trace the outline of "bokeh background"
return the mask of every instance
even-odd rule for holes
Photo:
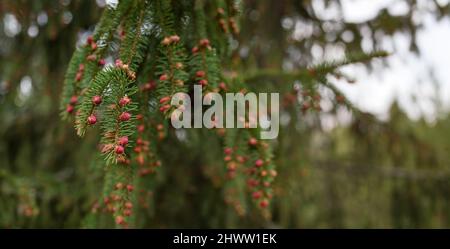
[[[266,69],[281,69],[287,72],[322,62],[343,58],[346,53],[383,49],[392,54],[387,58],[343,67],[340,75],[330,75],[329,79],[361,112],[355,113],[343,108],[334,109],[332,103],[326,96],[332,94],[323,88],[321,104],[323,112],[305,115],[296,108],[282,110],[280,136],[275,148],[275,159],[278,169],[271,220],[262,219],[256,212],[243,215],[224,203],[215,165],[221,163],[220,149],[211,150],[217,142],[193,137],[177,140],[177,134],[172,134],[174,142],[162,145],[164,169],[152,190],[148,209],[139,221],[142,227],[161,228],[176,227],[207,228],[227,227],[336,228],[433,228],[450,227],[450,150],[448,109],[450,104],[450,19],[449,0],[288,0],[266,1],[242,0],[241,34],[239,40],[229,40],[235,55],[243,61],[243,70]],[[0,0],[0,228],[34,227],[38,228],[83,227],[101,188],[102,174],[92,169],[100,159],[96,150],[97,136],[93,133],[83,140],[77,138],[71,125],[60,121],[58,106],[64,72],[75,47],[90,34],[107,2],[82,0]],[[260,87],[275,90],[284,82],[263,81]]]

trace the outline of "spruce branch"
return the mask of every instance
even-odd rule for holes
[[[336,69],[343,66],[351,64],[363,62],[367,62],[375,58],[381,58],[389,56],[388,52],[382,51],[377,51],[370,53],[361,53],[349,54],[343,59],[330,62],[326,62],[315,65],[310,67],[306,69],[302,69],[295,71],[284,71],[276,69],[260,69],[257,71],[252,72],[248,72],[242,79],[246,82],[254,82],[260,79],[281,79],[286,81],[291,80],[314,77],[316,75],[321,75],[333,72]]]
[[[127,69],[120,68],[113,71],[114,80],[112,80],[110,86],[106,92],[104,108],[102,112],[101,123],[101,127],[103,136],[101,140],[102,147],[102,151],[105,156],[107,165],[115,164],[118,162],[128,164],[128,161],[126,148],[131,147],[131,141],[121,145],[120,139],[123,137],[130,139],[136,131],[135,120],[135,115],[132,114],[137,110],[137,103],[133,101],[123,104],[121,99],[133,96],[137,91],[137,87],[134,83],[134,80],[130,78]],[[119,150],[120,146],[122,146],[121,152]]]
[[[129,65],[130,70],[137,71],[138,67],[145,58],[146,52],[150,43],[150,39],[154,31],[153,18],[153,12],[151,2],[142,0],[140,1],[133,1],[133,6],[130,11],[128,19],[124,26],[123,31],[126,35],[121,44],[119,57],[124,63]]]
[[[111,83],[120,79],[123,72],[120,68],[112,68],[110,67],[100,71],[92,81],[90,86],[87,90],[84,97],[82,102],[79,107],[79,111],[77,115],[75,124],[76,130],[78,135],[82,137],[85,133],[88,126],[87,119],[99,108],[100,104],[105,105],[102,100],[101,103],[97,104],[92,100],[96,96],[100,97],[101,100],[105,98],[109,93]]]
[[[154,5],[155,21],[159,26],[162,38],[171,35],[175,33],[174,22],[175,24],[175,19],[171,5],[170,1],[168,0],[154,0],[156,1],[152,1]]]
[[[188,79],[188,74],[185,70],[187,57],[179,37],[176,35],[171,35],[163,39],[159,48],[159,53],[155,73],[159,78],[157,86],[157,93],[160,105],[160,112],[169,118],[172,109],[168,103],[170,97],[176,93],[181,92],[186,92],[187,88],[185,84]]]
[[[76,112],[75,108],[80,99],[80,95],[83,94],[82,90],[89,85],[89,83],[100,68],[104,63],[101,62],[101,58],[107,49],[108,43],[112,37],[112,35],[119,23],[123,13],[128,9],[129,1],[122,1],[116,9],[109,7],[103,12],[102,16],[93,33],[92,37],[89,37],[87,43],[81,47],[76,49],[69,64],[64,80],[62,97],[60,103],[61,115],[63,119],[67,119],[71,114]]]
[[[215,50],[209,44],[209,40],[204,38],[198,42],[197,46],[193,48],[193,53],[189,62],[189,65],[191,69],[191,74],[194,78],[193,79],[194,83],[202,85],[205,90],[207,90],[203,92],[206,94],[211,91],[215,91],[219,84],[221,77],[221,70],[218,57]]]

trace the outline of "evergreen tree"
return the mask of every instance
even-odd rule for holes
[[[342,35],[349,28],[357,37],[353,41],[345,43],[347,53],[342,59],[312,64],[311,48],[315,44],[326,45],[325,21],[316,16],[309,1],[272,1],[262,4],[252,1],[216,0],[175,1],[163,0],[121,0],[114,4],[107,4],[99,18],[94,1],[68,1],[69,5],[58,6],[55,15],[48,14],[47,34],[31,41],[25,34],[1,38],[5,46],[18,50],[12,39],[28,49],[12,54],[2,51],[2,85],[0,114],[5,121],[0,126],[2,133],[0,181],[0,227],[257,227],[274,225],[285,227],[308,227],[363,226],[372,227],[445,226],[448,222],[432,223],[421,217],[434,212],[442,212],[449,204],[425,198],[429,202],[436,203],[429,213],[415,214],[408,205],[417,206],[426,205],[412,200],[446,184],[441,182],[431,183],[428,190],[415,185],[409,172],[428,164],[443,166],[446,160],[442,149],[448,142],[442,141],[434,146],[421,133],[432,132],[426,125],[411,123],[401,116],[384,124],[370,116],[359,112],[329,80],[329,76],[342,77],[352,82],[351,75],[345,75],[339,70],[342,66],[362,62],[369,66],[371,60],[388,56],[385,51],[363,51],[357,24],[346,23],[344,28],[335,30],[336,38],[330,43],[343,44]],[[168,103],[175,93],[182,92],[192,95],[194,86],[201,86],[205,95],[212,92],[222,94],[237,92],[280,92],[282,96],[282,113],[292,118],[283,128],[277,141],[259,140],[259,129],[174,129],[170,123],[170,117],[175,108]],[[332,115],[342,108],[352,111],[355,117],[351,127],[338,129],[326,135],[318,125],[318,115],[322,112],[320,104],[324,97],[333,102]],[[415,26],[383,11],[367,25],[374,31],[385,31],[388,35],[409,28],[414,35]],[[303,21],[321,30],[309,39],[292,40],[292,30],[279,28],[287,18]],[[388,172],[388,179],[404,174],[408,180],[378,184],[379,174],[363,170],[378,162],[392,167],[378,168],[373,172]],[[29,16],[42,19],[42,9],[51,10],[53,1],[28,2]],[[28,70],[34,80],[32,97],[23,97],[24,92],[11,90],[26,84],[20,70]],[[383,219],[350,205],[351,201],[359,203],[372,203],[383,208]],[[294,69],[286,70],[283,66],[287,58],[286,51],[300,48],[303,52],[300,60],[289,60]],[[21,18],[17,3],[6,1],[0,8]],[[363,166],[360,180],[353,178],[354,165],[346,165],[350,161]],[[366,195],[373,185],[380,187],[382,192],[374,200]],[[78,29],[95,23],[93,31],[75,37]],[[361,212],[362,221],[350,218],[353,212]],[[390,204],[412,213],[403,216]],[[32,27],[36,23],[25,18],[24,27]],[[444,15],[448,8],[438,8],[436,15]],[[65,57],[72,46],[76,48],[70,59]],[[75,13],[71,22],[66,23],[69,11]],[[357,185],[358,194],[348,194]],[[36,58],[37,63],[28,62],[28,58]],[[401,18],[411,20],[412,13]],[[63,122],[57,121],[58,112]],[[35,46],[46,48],[39,51]]]

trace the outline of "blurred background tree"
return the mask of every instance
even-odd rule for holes
[[[341,7],[341,0],[262,1],[237,1],[242,10],[239,16],[240,35],[229,39],[231,60],[224,62],[231,68],[238,68],[247,83],[257,90],[267,92],[281,92],[283,101],[282,126],[274,150],[278,174],[274,186],[275,193],[271,208],[272,217],[265,220],[255,208],[245,207],[245,214],[239,206],[227,204],[224,199],[223,158],[220,142],[205,131],[198,133],[187,131],[188,139],[183,139],[174,131],[168,132],[169,142],[158,144],[163,168],[150,183],[145,202],[134,222],[134,227],[168,228],[172,227],[215,228],[267,227],[300,228],[354,227],[361,228],[384,227],[449,227],[449,162],[448,117],[439,118],[432,125],[422,120],[412,122],[395,103],[391,108],[389,121],[381,121],[369,114],[353,109],[351,121],[329,130],[323,124],[324,119],[338,116],[349,108],[337,105],[326,109],[327,101],[334,103],[335,93],[324,88],[320,90],[322,111],[304,112],[304,102],[297,89],[319,80],[332,87],[327,78],[316,79],[307,68],[312,66],[318,46],[325,52],[329,49],[350,53],[362,51],[369,52],[364,41],[366,33],[370,34],[372,50],[379,48],[382,39],[401,32],[410,36],[410,50],[420,54],[415,38],[420,26],[414,20],[416,13],[424,10],[416,0],[403,1],[408,6],[406,15],[392,15],[385,8],[369,21],[361,23],[347,22],[340,11],[332,14],[318,11],[317,5]],[[106,3],[102,1],[63,0],[21,1],[0,1],[0,227],[112,227],[114,223],[110,216],[94,214],[102,193],[104,173],[97,165],[103,161],[96,149],[98,134],[90,133],[82,140],[77,137],[71,124],[59,122],[59,105],[64,75],[73,52],[93,30]],[[448,17],[450,5],[441,1],[427,1],[430,8],[425,9],[438,20]],[[336,70],[330,75],[353,83],[353,77]],[[180,1],[179,9],[189,6],[189,1]],[[363,61],[369,69],[372,63]]]

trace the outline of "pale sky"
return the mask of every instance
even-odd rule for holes
[[[450,55],[449,51],[450,37],[450,22],[448,18],[437,21],[429,14],[422,13],[414,17],[415,22],[423,24],[423,28],[418,31],[418,46],[421,53],[419,57],[409,51],[408,36],[401,34],[394,35],[394,39],[386,38],[381,47],[394,54],[387,59],[388,67],[376,61],[377,69],[370,74],[363,66],[346,66],[343,71],[356,78],[358,83],[352,85],[332,78],[332,82],[336,84],[356,106],[365,111],[372,112],[382,119],[386,119],[388,110],[393,101],[397,100],[401,106],[411,118],[416,119],[422,116],[431,122],[436,116],[436,108],[434,102],[438,99],[445,105],[446,111],[450,106]],[[390,14],[399,15],[404,14],[408,7],[403,0],[342,0],[344,14],[346,21],[356,22],[360,23],[375,17],[381,8],[388,7]],[[430,0],[417,1],[421,9],[429,8]],[[437,3],[445,4],[449,0],[441,0]],[[333,15],[333,11],[327,11],[327,16]],[[429,69],[434,72],[430,75]],[[320,4],[321,0],[315,1]]]

